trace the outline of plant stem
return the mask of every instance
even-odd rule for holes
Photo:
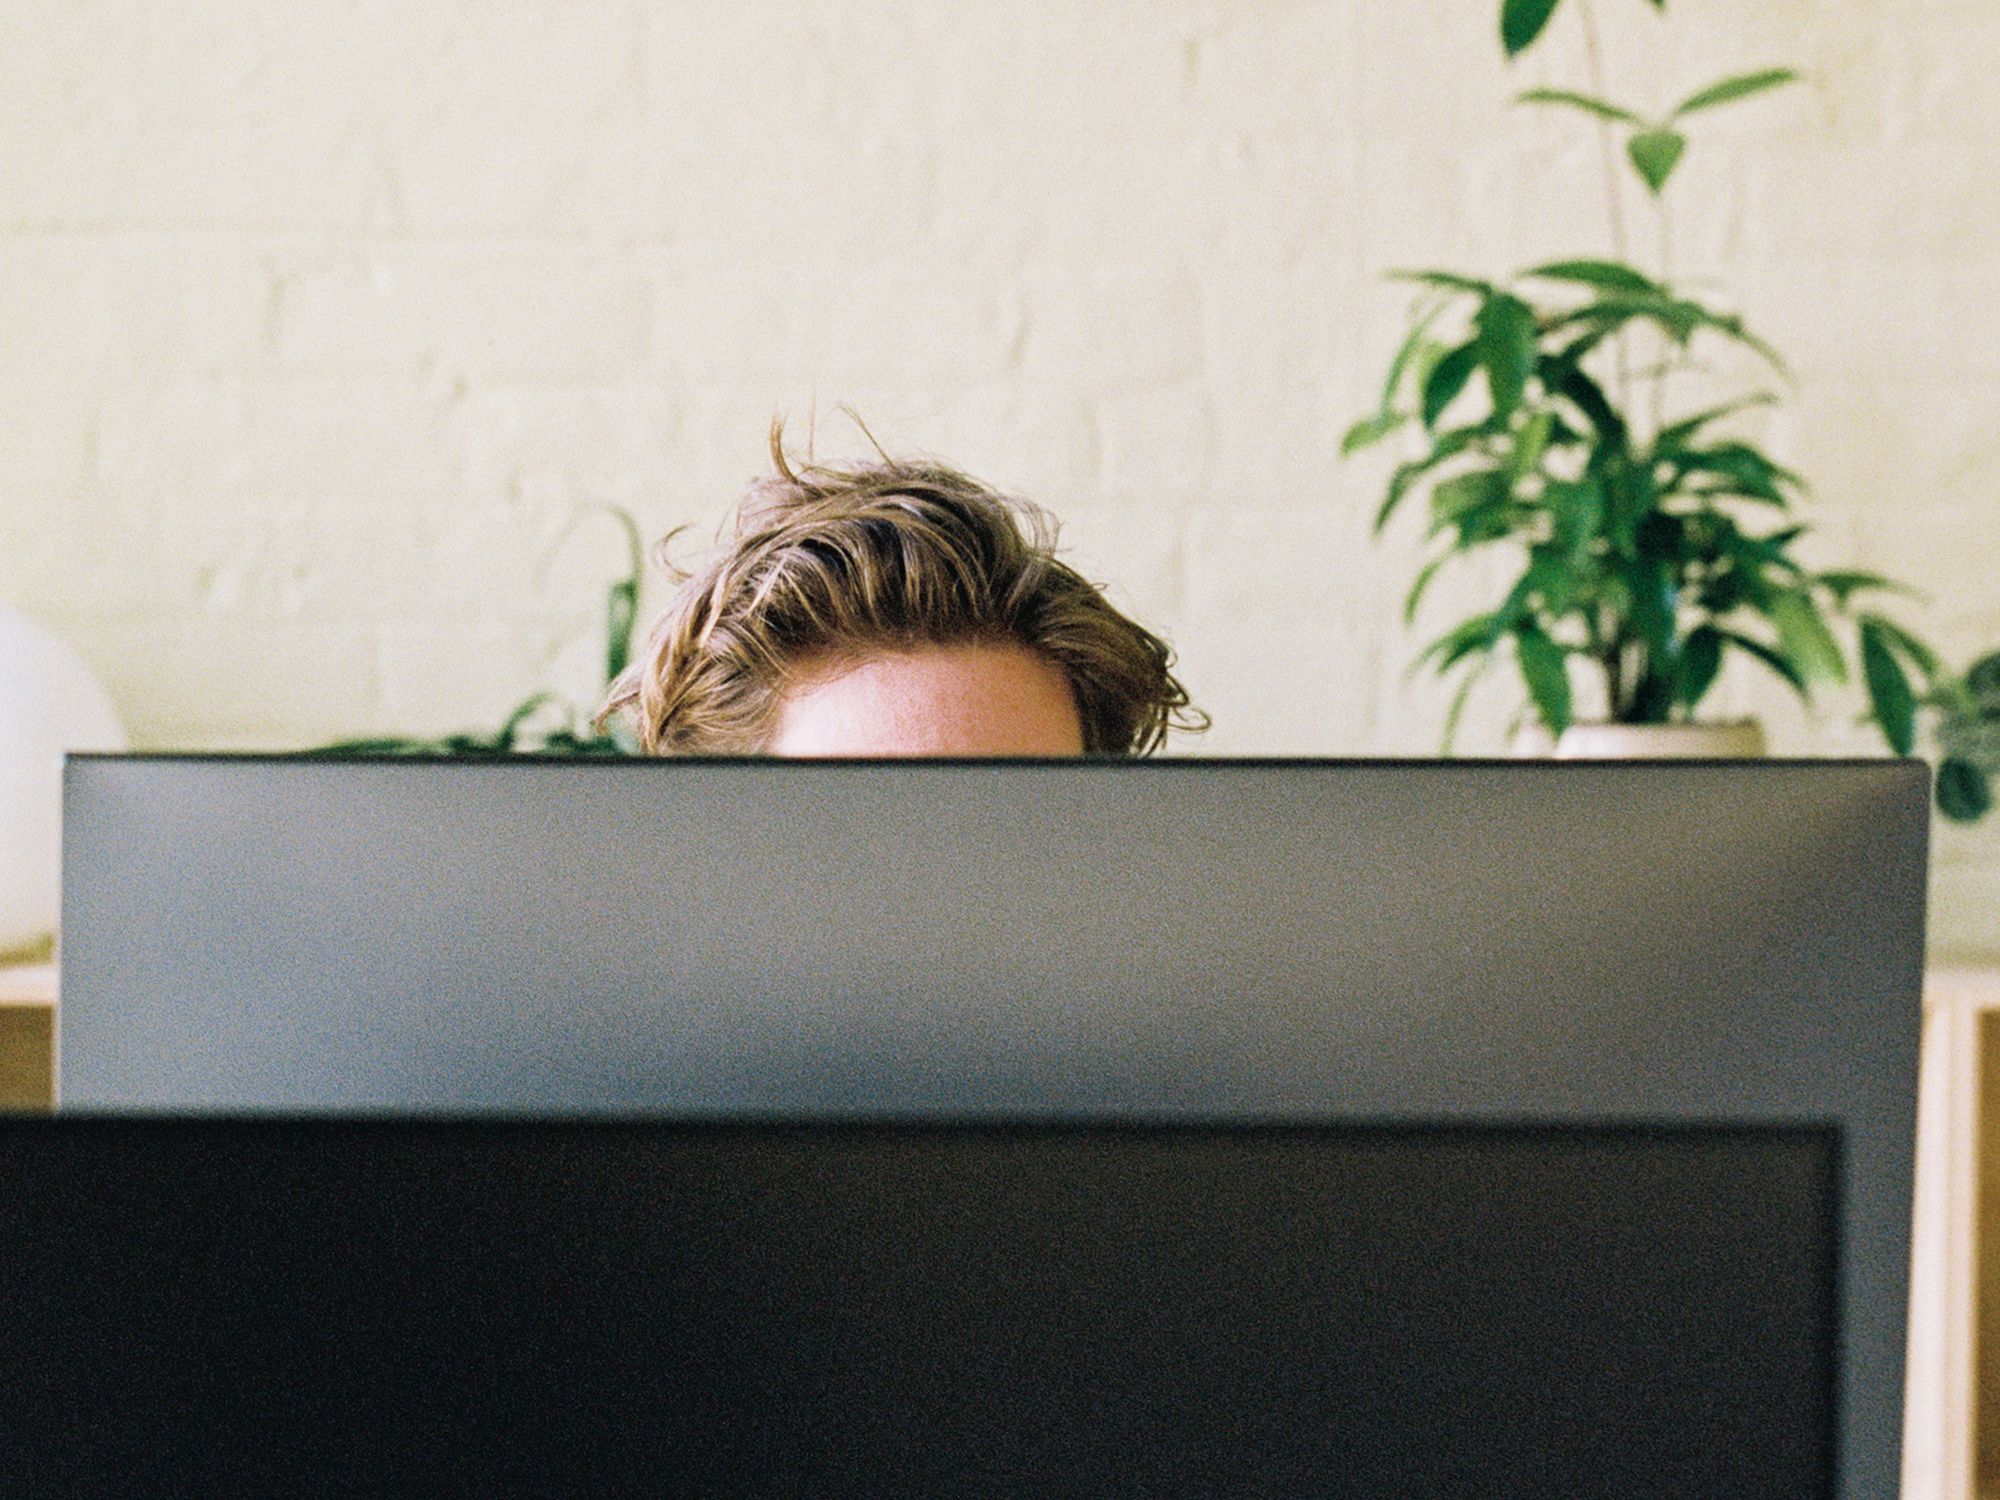
[[[1663,425],[1667,379],[1677,365],[1685,362],[1687,356],[1684,348],[1677,351],[1670,347],[1664,351],[1651,380],[1651,413],[1653,433],[1657,434]],[[1672,230],[1670,212],[1662,196],[1655,201],[1658,230],[1658,280],[1663,285],[1670,284],[1672,257]]]
[[[1599,119],[1598,126],[1601,160],[1606,189],[1613,259],[1625,263],[1628,253],[1618,169],[1610,121]],[[1578,0],[1577,8],[1583,31],[1588,66],[1593,90],[1599,98],[1605,97],[1605,76],[1597,32],[1589,0]],[[1626,339],[1623,329],[1614,338],[1617,386],[1620,406],[1628,405],[1630,378]]]

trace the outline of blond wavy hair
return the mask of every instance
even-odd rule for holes
[[[714,555],[696,570],[674,566],[666,537],[657,553],[678,588],[631,664],[610,688],[597,720],[626,716],[642,749],[651,754],[756,754],[766,750],[787,691],[843,662],[926,645],[1014,644],[1031,649],[1061,671],[1073,691],[1087,755],[1142,755],[1161,747],[1170,729],[1197,731],[1208,725],[1174,675],[1171,648],[1109,604],[1099,589],[1055,557],[1056,526],[1047,513],[940,463],[889,458],[846,466],[787,460],[781,420],[770,429],[773,476],[755,482],[739,503]]]

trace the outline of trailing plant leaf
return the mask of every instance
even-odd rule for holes
[[[1936,772],[1935,795],[1938,807],[1947,818],[1960,822],[1976,822],[1990,810],[1993,804],[1993,796],[1988,773],[1964,759],[1947,757],[1940,764]]]
[[[1515,103],[1554,105],[1577,109],[1606,120],[1628,124],[1641,128],[1647,127],[1648,122],[1638,115],[1606,100],[1575,91],[1546,88],[1533,88],[1515,95]]]
[[[1505,53],[1510,59],[1528,48],[1543,31],[1560,0],[1503,0],[1500,21],[1500,35]]]
[[[1967,690],[1983,704],[1987,701],[1992,701],[1996,709],[2000,711],[2000,652],[1994,652],[1981,658],[1967,670],[1964,680]]]
[[[1671,129],[1657,128],[1638,131],[1627,142],[1627,154],[1641,178],[1655,197],[1659,194],[1684,153],[1686,142],[1685,137]]]
[[[1668,119],[1677,119],[1694,112],[1739,100],[1775,87],[1797,81],[1798,75],[1790,68],[1769,68],[1726,78],[1692,94],[1673,110]]]

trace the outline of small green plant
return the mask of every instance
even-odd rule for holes
[[[1937,804],[1946,816],[1962,822],[1977,821],[1990,810],[1994,802],[1993,779],[2000,774],[2000,651],[1978,659],[1963,676],[1946,683],[1932,698],[1938,716],[1934,732],[1940,755],[1936,781]]]
[[[592,725],[590,716],[553,692],[539,691],[526,698],[492,731],[466,731],[438,737],[382,736],[341,741],[301,752],[308,756],[490,756],[516,753],[584,757],[617,757],[637,754],[637,744],[623,724],[599,732]],[[622,509],[610,508],[608,513],[623,526],[628,548],[628,567],[607,589],[605,612],[605,681],[608,686],[629,662],[644,563],[644,545],[635,519]]]
[[[1599,135],[1612,254],[1545,263],[1503,280],[1430,269],[1397,274],[1420,289],[1409,331],[1392,359],[1378,408],[1347,430],[1345,455],[1413,430],[1418,449],[1394,469],[1374,520],[1378,534],[1402,504],[1419,496],[1427,507],[1430,550],[1404,602],[1408,624],[1437,573],[1455,560],[1503,549],[1519,563],[1503,598],[1428,644],[1415,667],[1461,675],[1444,734],[1448,750],[1470,689],[1494,663],[1512,659],[1538,719],[1557,735],[1578,716],[1577,684],[1590,690],[1589,712],[1623,724],[1690,721],[1732,654],[1755,659],[1808,699],[1816,687],[1849,682],[1857,659],[1872,719],[1898,754],[1911,751],[1920,705],[1947,697],[1950,685],[1930,647],[1871,604],[1904,589],[1874,572],[1811,569],[1798,556],[1809,526],[1794,517],[1807,483],[1730,426],[1741,412],[1775,403],[1788,376],[1782,358],[1734,312],[1672,284],[1667,187],[1684,155],[1690,121],[1797,81],[1791,69],[1767,66],[1695,89],[1664,114],[1649,114],[1606,99],[1590,0],[1568,0],[1581,25],[1593,83],[1590,92],[1534,87],[1515,96],[1521,105],[1562,109],[1591,119]],[[1540,38],[1564,0],[1504,0],[1499,24],[1504,52],[1515,58]],[[1658,243],[1653,265],[1640,269],[1628,257],[1622,188],[1631,173],[1650,206]],[[1686,402],[1681,391],[1709,355],[1729,355],[1763,376]]]

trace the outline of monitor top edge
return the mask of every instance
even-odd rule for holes
[[[272,751],[149,750],[120,752],[67,752],[66,762],[259,764],[490,767],[498,765],[635,768],[665,765],[858,767],[862,766],[973,767],[1009,766],[1059,768],[1118,766],[1181,767],[1320,767],[1465,769],[1655,767],[1754,770],[1807,767],[1920,769],[1928,775],[1929,763],[1918,757],[1860,756],[1729,758],[1682,757],[1579,759],[1532,757],[1316,756],[1309,755],[1009,757],[788,757],[761,755],[583,756],[536,752],[349,755]]]

